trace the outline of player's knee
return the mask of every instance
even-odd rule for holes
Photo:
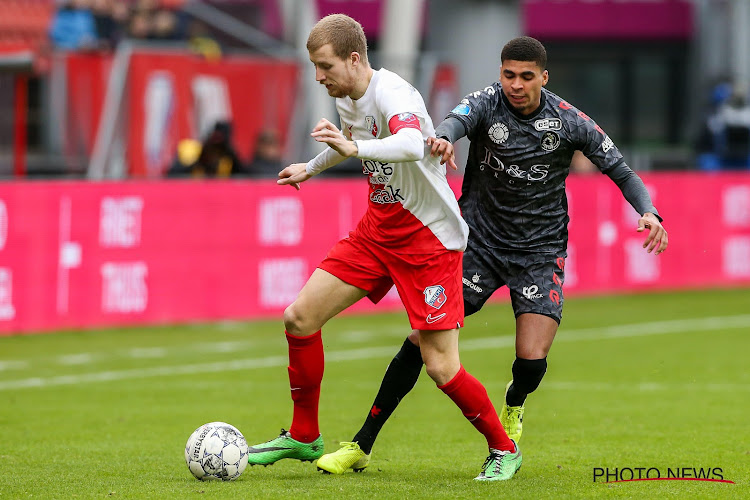
[[[451,381],[452,379],[460,369],[460,363],[456,363],[449,359],[440,358],[425,360],[425,371],[438,386],[444,385]]]
[[[541,359],[526,359],[517,357],[513,364],[512,370],[513,376],[513,385],[515,389],[524,394],[528,394],[537,389],[546,372],[547,366],[546,357]]]
[[[316,332],[320,327],[315,325],[309,316],[304,313],[297,304],[296,301],[285,309],[284,314],[284,323],[286,332],[295,336],[305,336]]]

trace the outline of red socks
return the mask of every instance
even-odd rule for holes
[[[324,370],[324,355],[320,329],[312,335],[305,337],[295,337],[285,332],[289,349],[289,363],[288,370],[292,400],[294,405],[293,416],[290,432],[293,439],[305,443],[310,443],[319,437],[318,411],[320,392],[320,387]]]
[[[460,370],[449,382],[442,386],[438,386],[461,410],[463,414],[486,439],[489,447],[494,449],[515,452],[515,447],[503,428],[493,405],[484,386],[461,366]]]

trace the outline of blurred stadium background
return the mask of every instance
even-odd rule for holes
[[[333,242],[350,230],[364,209],[365,183],[353,178],[360,166],[350,160],[313,181],[299,195],[276,187],[271,180],[282,164],[309,159],[321,147],[309,138],[309,129],[322,115],[337,121],[332,101],[314,80],[304,45],[309,29],[320,16],[340,10],[360,20],[369,36],[373,65],[397,70],[421,89],[436,123],[466,94],[497,80],[503,42],[524,33],[540,38],[549,50],[550,89],[591,115],[622,149],[629,164],[643,176],[671,234],[670,252],[657,259],[644,253],[634,230],[636,215],[609,181],[593,173],[585,158],[574,160],[568,187],[572,220],[567,295],[704,287],[747,286],[750,280],[750,108],[746,102],[750,77],[749,0],[548,0],[509,1],[283,0],[131,0],[2,0],[0,27],[0,255],[0,334],[71,328],[278,317]],[[380,310],[401,308],[392,294]],[[216,167],[189,168],[195,158]],[[716,125],[728,110],[735,121]],[[459,190],[460,171],[450,181]],[[467,149],[458,143],[460,160]]]

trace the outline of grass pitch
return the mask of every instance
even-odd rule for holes
[[[249,468],[232,483],[198,482],[188,471],[183,458],[184,444],[194,429],[204,423],[221,419],[238,427],[252,444],[272,438],[292,420],[282,325],[278,322],[236,323],[61,333],[0,338],[0,485],[0,498],[382,498],[689,498],[750,498],[750,369],[750,289],[735,289],[568,299],[562,325],[549,357],[549,370],[539,390],[527,399],[523,440],[524,465],[512,482],[482,484],[472,481],[487,454],[484,440],[425,374],[382,431],[369,469],[362,474],[320,475],[311,464],[285,460],[267,468]],[[408,332],[405,314],[336,317],[323,332],[327,361],[322,391],[320,420],[327,451],[336,450],[339,440],[350,440],[364,419],[387,364]],[[509,304],[495,304],[469,318],[461,334],[462,360],[467,369],[485,384],[498,409],[514,357],[512,313]],[[640,468],[691,475],[702,468],[735,484],[703,481],[651,481],[606,483],[593,477],[597,468],[619,473]]]

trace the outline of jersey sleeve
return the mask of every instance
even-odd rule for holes
[[[414,128],[421,131],[420,121],[419,118],[425,119],[427,117],[422,116],[424,107],[422,104],[421,97],[416,89],[408,83],[404,82],[392,87],[387,87],[378,92],[377,99],[377,107],[386,119],[391,134],[395,134],[400,130],[404,128]]]
[[[485,116],[491,116],[492,111],[495,107],[500,96],[500,88],[495,86],[489,86],[487,88],[473,92],[467,95],[461,100],[459,104],[450,111],[446,118],[456,118],[463,124],[468,138],[474,140],[476,132],[485,128],[483,121]]]
[[[605,173],[623,161],[623,157],[619,150],[610,137],[587,115],[563,101],[560,106],[563,110],[562,115],[568,115],[566,121],[570,127],[571,141],[576,149],[580,150],[601,172]]]

